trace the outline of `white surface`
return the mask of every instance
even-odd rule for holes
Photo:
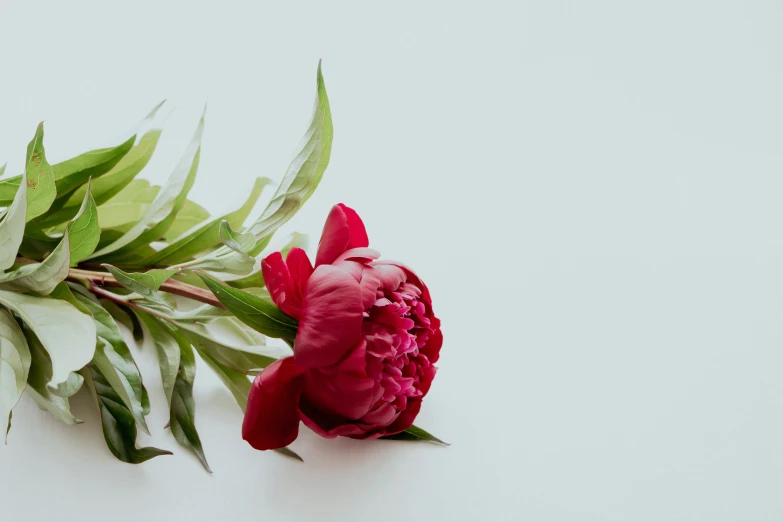
[[[46,119],[46,150],[54,161],[118,137],[164,97],[176,105],[150,176],[160,181],[186,144],[204,101],[209,99],[205,148],[194,198],[218,212],[240,200],[256,174],[280,179],[310,116],[317,59],[322,58],[336,126],[333,158],[321,187],[289,228],[318,234],[329,207],[340,200],[355,207],[366,221],[373,247],[416,268],[429,284],[446,333],[440,371],[417,423],[453,443],[450,449],[397,443],[322,440],[305,431],[293,447],[307,459],[305,465],[253,450],[240,440],[241,412],[204,366],[196,382],[197,422],[214,475],[210,477],[163,429],[166,413],[149,347],[139,357],[152,394],[151,443],[176,452],[137,467],[119,463],[106,450],[92,405],[82,397],[74,408],[87,423],[73,428],[55,423],[27,401],[17,409],[8,447],[0,448],[0,520],[169,520],[366,521],[470,520],[593,521],[778,521],[783,519],[783,237],[783,77],[780,3],[763,1],[561,2],[363,2],[117,2],[17,2],[0,7],[0,154],[16,174],[37,120]]]

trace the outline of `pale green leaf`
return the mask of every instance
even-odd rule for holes
[[[275,361],[275,358],[263,353],[263,347],[257,344],[232,341],[227,339],[219,339],[216,332],[199,323],[180,321],[175,321],[179,331],[185,338],[202,352],[207,354],[220,364],[234,370],[245,374],[256,373]]]
[[[70,254],[70,266],[76,266],[76,264],[94,251],[99,242],[101,230],[98,224],[98,217],[96,205],[89,189],[90,185],[88,181],[88,185],[84,200],[79,211],[73,220],[69,225],[67,232],[69,238]]]
[[[26,169],[27,199],[27,207],[26,220],[30,221],[48,211],[56,196],[56,191],[53,171],[46,159],[43,143],[44,132],[43,123],[39,123],[34,139],[28,144],[27,151]]]
[[[145,265],[158,266],[172,266],[187,260],[200,253],[219,244],[220,240],[219,228],[222,221],[227,221],[232,227],[237,228],[241,227],[264,189],[271,181],[266,178],[257,178],[247,199],[239,209],[207,224],[194,231],[188,231],[180,237],[175,239],[172,243],[144,261]]]
[[[141,219],[159,192],[160,187],[155,185],[151,186],[147,180],[141,179],[135,179],[111,199],[98,207],[99,223],[101,228],[113,228],[128,225],[132,226]]]
[[[110,172],[93,181],[91,191],[93,197],[97,205],[102,205],[111,199],[129,184],[147,164],[151,158],[159,141],[161,131],[156,129],[148,132],[141,138],[137,145],[132,148]],[[39,224],[43,227],[50,227],[69,221],[78,211],[86,193],[86,188],[83,184],[69,196],[62,204],[62,208],[50,212],[38,219]],[[59,202],[54,204],[59,207]]]
[[[48,388],[52,393],[60,397],[67,398],[73,396],[81,389],[83,382],[83,378],[79,373],[73,372],[69,374],[69,375],[67,380],[54,388]]]
[[[109,172],[130,150],[136,138],[135,135],[118,146],[94,150],[51,166],[56,192],[56,199],[65,199],[69,194],[92,178],[97,178]],[[0,207],[2,205],[9,192],[19,186],[22,178],[20,175],[0,182]],[[65,201],[59,203],[53,203],[50,210],[55,211],[60,210]]]
[[[191,200],[189,198],[178,213],[172,225],[163,236],[164,241],[171,243],[194,227],[200,224],[210,217],[210,213],[205,208]]]
[[[6,434],[10,426],[10,416],[12,410],[18,402],[26,386],[31,363],[31,354],[22,331],[9,312],[0,307],[0,429]]]
[[[27,188],[26,177],[22,176],[24,181],[16,193],[14,198],[5,213],[0,222],[0,273],[12,266],[23,238],[25,228],[27,201],[26,203]]]
[[[134,250],[140,244],[145,245],[159,238],[166,232],[173,222],[177,213],[182,207],[195,180],[201,149],[201,142],[204,126],[204,116],[202,116],[194,136],[180,161],[163,187],[142,218],[135,225],[116,241],[92,254],[88,259],[105,257],[110,254],[118,258],[135,254]]]
[[[194,345],[202,360],[209,366],[228,389],[234,397],[241,410],[244,412],[246,408],[248,395],[251,387],[251,383],[248,377],[242,373],[225,366],[218,362],[206,352],[197,345]]]
[[[52,375],[48,385],[54,387],[67,380],[71,372],[77,371],[89,363],[95,352],[96,328],[92,318],[78,311],[73,305],[61,300],[29,296],[0,290],[0,304],[16,313],[22,320],[36,335],[51,358]]]
[[[70,256],[69,239],[67,234],[46,259],[40,263],[23,265],[15,270],[0,275],[0,287],[21,291],[32,291],[46,296],[55,288],[57,284],[65,279],[68,273]]]
[[[179,265],[181,267],[185,267],[191,270],[205,270],[213,272],[241,275],[245,275],[251,273],[258,262],[252,257],[246,254],[240,253],[227,248],[224,252],[222,248],[209,255],[195,261],[189,262]]]
[[[47,384],[52,382],[53,374],[52,360],[49,354],[33,331],[25,325],[24,331],[31,356],[31,363],[26,391],[34,400],[40,409],[48,412],[56,419],[68,424],[78,424],[84,422],[74,417],[71,412],[68,398],[56,395]],[[66,376],[70,378],[70,373]]]
[[[317,75],[317,94],[314,113],[310,126],[301,143],[300,148],[273,197],[260,217],[248,230],[257,238],[258,243],[251,255],[256,255],[262,251],[272,234],[298,211],[316,189],[322,178],[330,159],[333,136],[332,116],[321,69],[321,64],[319,63]]]
[[[167,404],[171,405],[172,395],[179,370],[181,349],[177,339],[172,332],[165,324],[156,318],[144,313],[138,313],[137,315],[150,333],[155,345],[161,376],[162,385],[167,399]]]
[[[232,250],[239,253],[246,254],[255,246],[256,241],[254,236],[249,233],[243,233],[232,230],[231,225],[225,220],[220,222],[219,231],[220,238],[224,245],[225,245]]]
[[[145,298],[163,305],[170,306],[157,291],[161,286],[164,283],[180,270],[174,269],[167,270],[161,269],[155,269],[142,273],[127,273],[107,263],[102,265],[113,275],[117,282],[130,290],[139,294]]]

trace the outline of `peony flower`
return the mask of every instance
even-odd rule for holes
[[[300,420],[317,433],[328,438],[343,436],[361,439],[370,439],[402,432],[412,425],[434,377],[442,341],[439,319],[434,316],[428,288],[410,269],[398,263],[378,260],[380,253],[368,248],[369,242],[363,222],[353,209],[339,203],[332,209],[327,219],[319,245],[314,268],[304,251],[293,247],[284,261],[279,251],[264,259],[262,265],[264,279],[274,302],[279,308],[299,321],[293,356],[278,360],[257,375],[250,392],[243,427],[243,436],[254,448],[262,450],[284,447],[297,438]]]

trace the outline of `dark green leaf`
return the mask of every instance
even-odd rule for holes
[[[137,464],[161,455],[170,455],[171,452],[152,447],[137,448],[136,443],[137,430],[133,415],[125,405],[118,393],[95,365],[91,365],[81,372],[88,386],[91,390],[99,407],[105,441],[111,452],[121,461]]]
[[[429,433],[423,429],[414,425],[404,431],[394,435],[382,437],[384,439],[392,440],[415,441],[426,441],[448,446],[449,444]]]
[[[294,339],[298,325],[296,320],[280,311],[275,305],[244,291],[233,288],[203,273],[198,274],[220,302],[240,320],[255,330],[270,337],[288,339]]]

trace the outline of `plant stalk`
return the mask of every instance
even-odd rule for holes
[[[160,290],[166,292],[207,304],[211,305],[218,308],[226,309],[218,299],[208,290],[176,280],[168,280],[161,285]],[[85,282],[89,283],[91,290],[99,289],[103,286],[114,287],[123,287],[110,273],[85,270],[77,268],[70,268],[68,275],[69,279]]]

